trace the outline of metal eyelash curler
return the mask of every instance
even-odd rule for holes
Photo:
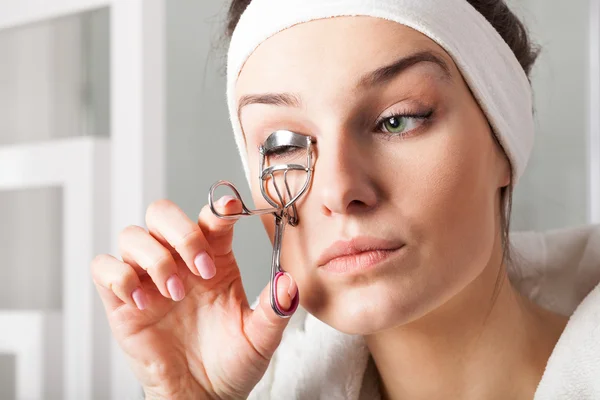
[[[299,303],[299,292],[293,299],[289,310],[283,310],[278,302],[276,292],[276,283],[285,271],[281,268],[280,261],[283,234],[286,223],[295,226],[299,223],[296,202],[309,188],[313,173],[314,158],[312,146],[314,142],[311,137],[286,130],[279,130],[272,133],[259,148],[260,155],[259,174],[261,192],[264,198],[273,207],[269,208],[252,210],[247,208],[235,186],[229,181],[219,181],[212,185],[209,192],[208,200],[211,211],[219,218],[230,219],[246,216],[273,214],[275,218],[275,233],[271,265],[270,288],[270,304],[276,314],[283,318],[288,318],[295,312]],[[235,214],[224,215],[214,209],[214,191],[221,186],[227,186],[232,190],[235,196],[242,203],[242,212]],[[306,150],[306,165],[294,163],[285,163],[268,166],[269,157],[280,157],[285,154],[291,154],[301,150]],[[289,171],[305,171],[306,179],[297,193],[293,196],[288,181],[288,175]],[[270,181],[277,197],[273,197],[267,192]],[[277,177],[283,177],[283,189],[277,183]]]

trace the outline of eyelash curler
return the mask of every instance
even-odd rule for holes
[[[295,312],[299,303],[299,292],[293,299],[289,310],[283,310],[277,299],[276,286],[278,279],[285,273],[280,264],[281,249],[285,225],[297,226],[299,222],[296,204],[300,197],[306,193],[311,183],[314,167],[313,145],[314,141],[312,137],[285,130],[279,130],[272,133],[259,148],[260,157],[259,168],[259,174],[261,193],[272,208],[251,210],[246,207],[237,188],[230,182],[221,180],[212,185],[209,192],[208,200],[211,211],[218,217],[224,219],[233,219],[244,216],[249,216],[273,214],[275,219],[275,233],[271,265],[270,284],[270,305],[277,315],[283,318],[288,318]],[[214,209],[214,191],[221,186],[227,186],[232,190],[236,198],[240,200],[242,207],[242,213],[224,215]],[[306,165],[292,163],[274,164],[269,166],[269,158],[301,150],[306,150]],[[287,180],[289,171],[302,171],[306,173],[306,179],[297,193],[293,195]],[[276,197],[269,194],[267,189],[271,181]],[[283,177],[283,187],[279,187],[276,178]]]

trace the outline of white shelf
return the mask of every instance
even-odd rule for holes
[[[0,4],[0,30],[16,27],[36,22],[88,11],[110,5],[114,0],[3,0]]]
[[[11,190],[62,185],[69,181],[81,181],[87,172],[82,166],[87,163],[96,146],[108,148],[109,142],[107,138],[89,137],[73,137],[57,140],[27,144],[5,145],[0,147],[0,190]]]

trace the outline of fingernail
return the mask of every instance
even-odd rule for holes
[[[230,195],[226,195],[222,197],[217,201],[217,205],[220,207],[225,207],[231,203],[232,202],[236,200],[236,197]]]
[[[171,297],[174,301],[178,301],[182,300],[185,296],[185,290],[183,284],[181,280],[178,276],[174,274],[167,280],[166,285],[169,293]]]
[[[295,281],[289,273],[285,272],[284,271],[284,275],[286,275],[289,279],[290,282],[289,283],[287,293],[288,291],[288,294],[292,300],[296,295],[298,291],[298,289]]]
[[[132,298],[134,301],[139,310],[143,310],[146,308],[147,304],[147,298],[145,294],[141,288],[136,288],[132,293]]]
[[[202,252],[195,257],[194,263],[200,275],[203,279],[210,279],[215,276],[216,272],[216,267],[213,260],[211,258],[206,252]]]

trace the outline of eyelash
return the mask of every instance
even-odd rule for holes
[[[429,121],[433,114],[434,110],[431,109],[424,112],[418,113],[402,113],[400,112],[389,115],[382,117],[375,122],[376,130],[377,132],[382,133],[391,137],[405,137],[409,136],[412,132],[419,128],[425,123]],[[393,118],[402,119],[400,118],[417,120],[421,122],[421,125],[418,127],[408,131],[400,133],[394,133],[385,131],[383,126],[386,121]]]
[[[289,154],[293,152],[298,149],[292,147],[288,148],[284,147],[281,147],[276,150],[274,150],[268,153],[268,157],[273,157],[271,158],[276,159],[286,154]]]

